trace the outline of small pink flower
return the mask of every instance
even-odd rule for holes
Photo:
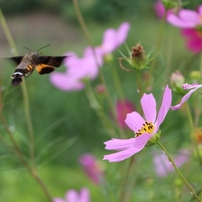
[[[202,32],[197,30],[193,28],[185,28],[181,30],[181,33],[184,38],[186,38],[186,45],[188,49],[194,53],[197,53],[201,51],[202,49]]]
[[[107,29],[104,33],[103,40],[101,46],[99,46],[101,55],[105,56],[106,55],[113,52],[114,51],[122,44],[124,43],[127,37],[129,29],[130,29],[130,24],[127,22],[123,22],[125,23],[122,23],[118,29],[119,30],[111,29],[113,28]]]
[[[67,71],[64,73],[57,72],[53,72],[50,77],[51,83],[58,88],[65,91],[74,91],[83,89],[85,86],[84,80],[88,79],[92,80],[96,78],[99,72],[99,67],[101,67],[103,63],[103,56],[110,53],[114,51],[126,40],[130,26],[128,22],[121,24],[118,30],[111,29],[107,29],[104,33],[103,41],[101,46],[95,47],[94,50],[89,47],[85,49],[84,53],[82,58],[79,58],[75,53],[69,52],[65,54],[69,56],[65,61],[65,66],[67,67]]]
[[[65,196],[65,199],[58,198],[54,198],[53,202],[90,202],[90,198],[89,191],[87,188],[82,188],[79,194],[77,191],[73,190],[73,189],[68,191]]]
[[[174,106],[171,106],[172,111],[173,110],[176,110],[180,108],[190,97],[192,94],[193,93],[198,89],[202,87],[202,85],[196,84],[188,84],[186,83],[182,85],[182,88],[185,90],[191,90],[184,96],[183,96],[180,103]]]
[[[164,14],[165,14],[166,10],[161,0],[157,0],[154,5],[154,9],[158,18],[161,18],[159,19],[163,18]]]
[[[202,49],[202,33],[201,29],[202,25],[202,6],[201,4],[198,8],[198,11],[199,12],[186,9],[181,9],[178,14],[178,15],[173,14],[175,13],[169,13],[169,15],[167,17],[167,21],[171,24],[177,27],[182,28],[182,30],[181,32],[183,37],[185,37],[187,41],[187,48],[193,52],[193,53],[197,53],[201,51]]]
[[[91,48],[87,48],[85,49],[83,58],[79,58],[75,53],[69,52],[67,54],[69,57],[65,60],[65,64],[68,70],[64,73],[55,72],[51,74],[50,79],[52,84],[58,88],[65,91],[71,91],[80,90],[84,88],[85,84],[83,80],[88,79],[92,80],[96,78],[99,72],[99,70],[98,63],[100,67],[101,66],[103,62],[103,61],[100,55],[96,51],[95,49],[97,60],[97,62]]]
[[[202,5],[198,7],[198,12],[196,11],[185,9],[181,9],[178,14],[178,15],[173,14],[175,13],[170,13],[167,17],[167,21],[171,24],[177,27],[182,28],[195,28],[202,25]]]
[[[158,177],[164,177],[168,175],[169,173],[174,171],[175,170],[173,166],[169,161],[167,156],[164,153],[154,154],[153,162],[155,167],[155,171]],[[190,156],[190,152],[189,151],[184,149],[185,150],[180,150],[177,155],[173,158],[175,163],[177,167],[180,167],[189,160]]]
[[[96,184],[100,184],[102,183],[104,174],[96,159],[93,155],[89,154],[83,154],[80,158],[79,160],[81,164],[82,165],[85,172],[90,179]]]
[[[117,116],[117,120],[120,127],[123,128],[128,128],[125,122],[125,119],[127,114],[130,113],[135,110],[135,108],[133,104],[128,100],[118,100],[115,106]]]
[[[125,139],[113,139],[108,141],[104,143],[106,145],[105,149],[118,151],[119,152],[113,154],[105,155],[103,160],[108,160],[111,162],[118,162],[126,159],[137,153],[143,149],[151,137],[157,133],[161,124],[165,118],[166,115],[171,106],[172,94],[171,90],[167,86],[164,92],[163,99],[157,116],[156,103],[156,101],[152,94],[144,94],[142,98],[141,99],[141,104],[144,114],[144,119],[139,113],[135,112],[135,111],[127,115],[126,122],[126,123],[133,132],[137,134],[135,138]]]

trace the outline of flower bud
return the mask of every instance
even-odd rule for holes
[[[95,88],[95,92],[98,94],[105,94],[106,90],[104,85],[102,84],[98,84]]]
[[[175,71],[175,72],[171,74],[170,81],[171,87],[173,91],[179,94],[184,94],[184,91],[182,87],[182,83],[183,85],[185,81],[184,82],[184,77],[181,73],[180,71]]]
[[[131,51],[129,51],[130,56],[128,57],[125,56],[121,53],[124,57],[122,57],[118,58],[120,67],[124,70],[129,72],[133,69],[141,70],[142,69],[149,69],[148,65],[150,62],[154,57],[150,58],[151,53],[148,53],[146,56],[143,46],[141,46],[138,42],[134,48],[133,46]],[[122,61],[125,60],[132,66],[132,69],[127,69],[123,66]]]
[[[131,60],[133,64],[134,62],[134,66],[137,64],[139,64],[145,60],[145,52],[143,46],[142,47],[139,43],[134,47],[132,47],[131,56]]]
[[[190,79],[194,80],[195,81],[201,79],[201,72],[196,70],[194,70],[190,72],[189,75]]]
[[[113,54],[110,53],[104,56],[104,61],[107,63],[113,62],[114,58]]]

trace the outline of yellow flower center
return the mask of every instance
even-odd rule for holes
[[[139,129],[135,136],[136,137],[137,137],[143,134],[143,133],[147,133],[152,134],[152,133],[154,130],[154,126],[152,122],[145,122],[142,127],[143,128]]]

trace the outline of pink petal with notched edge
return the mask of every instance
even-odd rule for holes
[[[129,128],[135,132],[135,133],[138,132],[139,129],[142,128],[143,124],[145,121],[142,116],[138,113],[134,111],[134,112],[127,114],[126,119],[125,121]]]
[[[133,143],[131,147],[130,145],[129,148],[113,154],[105,155],[103,159],[104,160],[109,160],[109,162],[118,162],[126,159],[130,157],[136,153],[137,153],[143,149],[148,141],[152,136],[148,134],[144,134],[138,137],[130,139],[131,143]],[[104,143],[107,144],[107,142]],[[116,139],[115,141],[117,141]]]
[[[179,12],[178,16],[172,13],[169,13],[167,17],[167,21],[171,24],[177,27],[182,28],[193,28],[197,26],[199,23],[200,25],[200,19],[198,13],[194,11],[190,10],[183,9]]]
[[[164,93],[161,106],[159,110],[157,119],[156,123],[156,127],[158,127],[154,129],[158,130],[159,127],[165,118],[165,117],[167,114],[171,106],[172,98],[172,93],[171,89],[169,89],[168,85],[167,85],[164,91]]]
[[[154,123],[156,119],[156,101],[153,96],[152,94],[146,95],[148,94],[144,94],[142,98],[141,99],[141,104],[144,114],[146,121]]]

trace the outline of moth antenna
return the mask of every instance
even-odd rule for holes
[[[32,51],[28,48],[23,46],[23,48],[28,49],[26,50]]]
[[[37,50],[37,52],[42,49],[47,47],[51,45],[49,44],[47,45],[46,45]]]

